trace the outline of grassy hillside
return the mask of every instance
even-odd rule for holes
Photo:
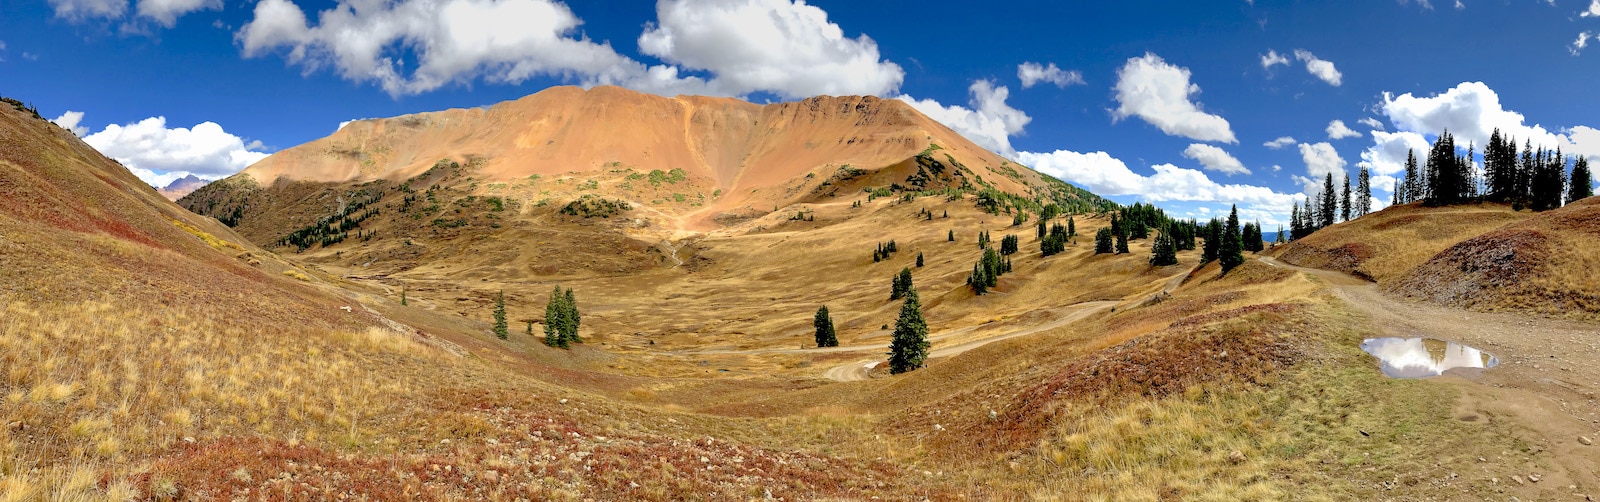
[[[1286,261],[1301,266],[1342,271],[1380,282],[1387,282],[1397,279],[1432,258],[1440,252],[1465,240],[1532,216],[1530,211],[1514,211],[1506,204],[1478,204],[1438,208],[1409,204],[1393,207],[1323,229],[1280,249],[1276,255]]]

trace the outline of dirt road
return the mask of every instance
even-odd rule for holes
[[[1384,294],[1375,283],[1337,272],[1293,266],[1271,258],[1261,258],[1264,263],[1307,273],[1327,282],[1337,297],[1368,316],[1376,336],[1426,337],[1463,343],[1488,351],[1501,359],[1501,366],[1486,370],[1455,370],[1432,381],[1456,386],[1462,391],[1453,413],[1465,422],[1486,416],[1489,424],[1505,427],[1534,445],[1551,470],[1536,487],[1539,499],[1573,499],[1572,485],[1600,500],[1600,445],[1583,444],[1600,440],[1600,325],[1519,314],[1474,312],[1409,301]],[[1486,469],[1492,468],[1493,460],[1487,460]]]

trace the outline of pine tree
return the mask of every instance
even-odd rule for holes
[[[1116,254],[1125,254],[1129,253],[1128,243],[1126,235],[1120,234],[1116,236]]]
[[[1356,195],[1359,199],[1356,203],[1356,215],[1358,218],[1366,215],[1371,212],[1372,204],[1372,196],[1369,170],[1365,167],[1362,167],[1359,173],[1358,184]]]
[[[897,374],[908,372],[924,367],[930,344],[927,339],[928,328],[922,314],[919,298],[914,288],[907,295],[894,329],[889,355],[890,373]]]
[[[949,230],[947,235],[947,239],[950,243],[955,241],[953,233],[953,229],[952,229],[950,230]]]
[[[1405,185],[1402,191],[1404,195],[1399,203],[1404,204],[1415,202],[1421,199],[1421,175],[1414,150],[1408,150],[1408,158],[1405,167]]]
[[[924,258],[923,253],[919,251],[916,261],[916,267],[920,268],[924,266]]]
[[[1302,222],[1302,216],[1299,202],[1295,201],[1292,206],[1290,226],[1291,239],[1299,239],[1305,236],[1305,231]],[[1397,188],[1396,193],[1400,193],[1404,190]]]
[[[552,347],[569,348],[569,341],[564,335],[565,322],[563,318],[566,314],[567,309],[563,306],[567,297],[562,292],[561,288],[558,284],[551,295],[546,307],[544,327],[545,344]]]
[[[980,263],[974,265],[973,273],[968,278],[967,283],[973,290],[975,295],[986,295],[989,282],[989,278],[985,276],[986,271]]]
[[[1202,247],[1202,255],[1199,263],[1204,264],[1217,259],[1220,251],[1220,244],[1222,240],[1222,235],[1223,223],[1216,219],[1211,219],[1204,228],[1205,236],[1205,241]]]
[[[815,338],[818,347],[837,347],[838,343],[831,318],[826,305],[820,307],[814,316]]]
[[[1076,236],[1075,222],[1073,217],[1069,217],[1066,229],[1068,237]]]
[[[569,288],[565,292],[563,306],[566,310],[563,319],[566,331],[564,335],[568,341],[575,343],[581,343],[584,341],[578,336],[578,331],[581,324],[581,317],[575,297],[575,293],[573,289]]]
[[[1573,168],[1569,183],[1569,189],[1567,199],[1568,204],[1593,196],[1593,183],[1586,156],[1579,155]]]
[[[1274,242],[1274,244],[1282,244],[1286,243],[1284,235],[1284,231],[1281,223],[1278,228]]]
[[[403,286],[400,298],[400,303],[403,307],[408,305],[407,294],[407,290]]]
[[[493,314],[494,322],[493,330],[497,337],[503,340],[508,338],[508,326],[506,318],[506,314],[503,290],[497,297]]]
[[[1036,226],[1036,238],[1043,239],[1047,234],[1047,221],[1041,217]]]
[[[1318,209],[1318,215],[1320,219],[1317,225],[1318,228],[1325,228],[1333,225],[1338,212],[1337,201],[1337,196],[1333,179],[1333,175],[1330,171],[1326,176],[1324,187],[1321,197],[1322,202]]]
[[[530,321],[526,321],[526,325],[525,332],[529,337],[533,336],[533,321],[529,320]]]
[[[1177,264],[1176,251],[1176,246],[1172,234],[1172,228],[1170,225],[1162,229],[1152,243],[1152,256],[1149,263],[1154,266],[1167,266]]]
[[[891,295],[891,300],[896,300],[902,298],[912,287],[912,278],[910,268],[904,268],[896,276],[893,280]]]
[[[1340,204],[1340,217],[1341,221],[1347,221],[1351,220],[1352,212],[1353,211],[1351,186],[1349,178],[1347,174],[1344,178],[1343,187]]]
[[[1242,252],[1242,243],[1236,205],[1232,209],[1225,226],[1222,230],[1222,240],[1219,246],[1219,261],[1224,274],[1243,263],[1244,259]]]
[[[1114,239],[1112,230],[1108,227],[1103,227],[1097,231],[1095,240],[1096,244],[1095,253],[1100,254],[1112,253],[1115,251],[1114,246]]]

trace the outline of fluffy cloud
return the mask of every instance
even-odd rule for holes
[[[1157,127],[1167,134],[1208,142],[1238,143],[1227,120],[1219,116],[1203,112],[1199,104],[1190,100],[1191,95],[1201,92],[1199,86],[1190,82],[1191,73],[1188,69],[1169,64],[1153,53],[1147,53],[1143,56],[1129,59],[1118,72],[1118,81],[1114,89],[1119,106],[1113,113],[1114,121],[1136,116]]]
[[[1260,63],[1263,69],[1270,69],[1274,66],[1279,65],[1288,65],[1290,60],[1270,49],[1268,53],[1261,56]]]
[[[918,100],[909,96],[896,97],[909,104],[921,112],[964,136],[978,145],[1007,157],[1015,155],[1015,151],[1010,144],[1009,137],[1022,131],[1032,118],[1023,112],[1009,106],[1006,102],[1010,90],[1004,86],[996,87],[991,81],[981,80],[973,83],[969,88],[971,108],[959,106],[944,106],[932,99]]]
[[[1310,52],[1302,49],[1298,49],[1294,51],[1295,57],[1306,64],[1307,71],[1327,83],[1336,87],[1342,85],[1342,74],[1337,70],[1332,62],[1318,58]]]
[[[1292,137],[1284,136],[1264,143],[1263,146],[1275,150],[1283,148],[1283,147],[1296,144],[1298,142]]]
[[[1329,174],[1335,174],[1335,181],[1339,180],[1346,176],[1345,169],[1346,163],[1330,143],[1323,142],[1314,144],[1304,143],[1299,145],[1299,149],[1306,166],[1306,172],[1313,181],[1321,182]]]
[[[84,116],[83,112],[72,111],[68,110],[58,117],[51,121],[52,122],[80,137],[84,136],[88,131],[87,127],[80,126],[80,122]]]
[[[879,95],[895,92],[905,75],[897,64],[881,60],[876,43],[868,36],[846,37],[839,26],[829,21],[826,11],[799,0],[664,0],[657,2],[658,23],[648,26],[637,42],[642,52],[692,70],[705,70],[717,76],[708,85],[723,95],[743,95],[760,89],[791,98],[812,96],[856,94]]]
[[[1565,138],[1538,125],[1527,126],[1523,114],[1504,109],[1496,92],[1481,82],[1464,82],[1441,94],[1429,97],[1418,97],[1408,93],[1397,96],[1385,92],[1378,108],[1399,130],[1417,132],[1431,136],[1447,129],[1461,142],[1485,145],[1495,127],[1520,141],[1530,140],[1535,144],[1553,148],[1571,144]]]
[[[246,143],[241,137],[226,132],[218,123],[203,122],[190,128],[167,128],[165,117],[153,117],[137,122],[124,125],[111,124],[101,131],[84,137],[84,141],[109,157],[116,159],[145,181],[157,186],[162,186],[191,173],[209,180],[232,174],[268,156],[259,142]]]
[[[1426,155],[1431,144],[1420,134],[1415,132],[1398,132],[1372,131],[1374,145],[1360,154],[1361,160],[1356,166],[1365,168],[1374,174],[1393,176],[1402,173],[1409,154],[1414,153],[1420,157]]]
[[[95,19],[116,20],[123,19],[128,10],[129,0],[48,0],[57,17],[73,22],[81,22]],[[138,0],[135,12],[136,19],[147,19],[168,28],[174,27],[178,18],[186,14],[202,10],[222,10],[222,0]]]
[[[1079,70],[1063,71],[1055,63],[1050,63],[1046,66],[1031,62],[1026,62],[1018,66],[1018,77],[1022,84],[1022,88],[1027,89],[1041,82],[1051,83],[1063,88],[1069,85],[1083,85],[1087,84]]]
[[[1383,123],[1372,117],[1364,117],[1357,122],[1374,130],[1380,131],[1385,130]]]
[[[1361,137],[1362,133],[1353,130],[1347,127],[1342,120],[1332,120],[1327,127],[1326,131],[1330,139],[1337,140],[1346,138]]]
[[[1286,216],[1294,202],[1302,199],[1303,195],[1278,193],[1266,187],[1237,184],[1218,184],[1201,171],[1164,164],[1152,166],[1153,174],[1146,176],[1135,173],[1124,163],[1104,152],[1082,153],[1064,150],[1048,153],[1020,152],[1017,160],[1044,173],[1075,184],[1102,195],[1132,195],[1146,201],[1157,202],[1171,201],[1237,203],[1242,205],[1241,212],[1246,208],[1268,214]],[[1272,218],[1262,218],[1269,221],[1279,221]]]
[[[1592,0],[1590,6],[1584,11],[1580,13],[1580,17],[1600,17],[1600,0]]]
[[[822,94],[892,94],[905,76],[899,65],[881,60],[875,41],[863,35],[851,39],[818,8],[797,0],[664,0],[657,4],[658,22],[648,24],[638,41],[641,51],[672,64],[648,66],[580,35],[581,20],[564,4],[554,0],[400,0],[392,2],[342,0],[333,8],[320,12],[314,26],[300,7],[288,0],[264,0],[256,5],[253,19],[235,35],[246,58],[280,51],[290,64],[302,65],[308,72],[330,66],[347,80],[375,83],[393,96],[425,93],[449,84],[477,81],[514,84],[542,75],[573,79],[585,86],[612,84],[660,94],[692,94],[740,96],[761,90],[789,98]],[[409,56],[417,61],[407,75],[403,60]],[[705,71],[710,77],[687,75],[691,71]]]
[[[1183,156],[1197,161],[1207,170],[1217,171],[1228,175],[1252,173],[1240,161],[1221,148],[1209,144],[1192,144],[1183,152]]]

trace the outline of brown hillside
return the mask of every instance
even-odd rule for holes
[[[1380,282],[1386,282],[1397,279],[1451,246],[1489,231],[1529,217],[1531,212],[1518,212],[1503,204],[1478,204],[1437,208],[1408,204],[1389,208],[1354,220],[1323,229],[1280,249],[1276,255],[1287,262],[1301,266],[1342,271]]]
[[[1600,199],[1590,198],[1543,213],[1463,241],[1446,249],[1386,286],[1390,292],[1443,304],[1483,311],[1526,311],[1550,315],[1592,319],[1600,316],[1600,245]]]

